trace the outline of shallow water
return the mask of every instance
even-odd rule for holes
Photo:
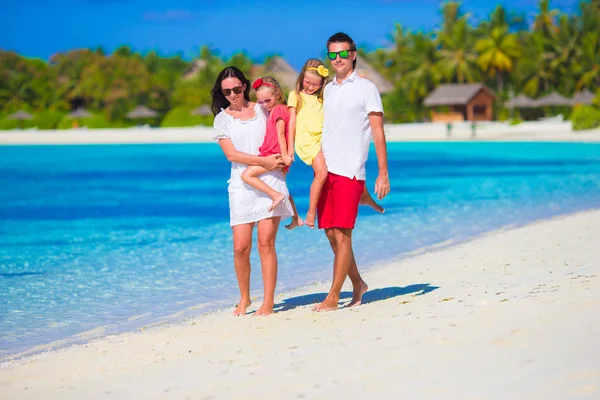
[[[135,328],[185,310],[196,313],[234,304],[239,294],[233,270],[226,184],[230,167],[215,144],[160,145],[0,146],[0,340],[0,355],[9,354],[92,330],[95,334]],[[439,242],[457,242],[490,230],[572,212],[600,207],[600,145],[553,143],[390,143],[388,149],[392,194],[381,203],[387,210],[382,216],[362,206],[354,236],[356,259],[365,269]],[[278,292],[320,280],[330,280],[332,256],[322,232],[307,229],[281,230],[277,243],[280,265]],[[288,184],[301,212],[305,214],[312,171],[298,162],[288,176]],[[261,285],[258,256],[253,252],[253,288],[259,296]],[[372,191],[377,171],[373,148],[369,163],[367,185]]]

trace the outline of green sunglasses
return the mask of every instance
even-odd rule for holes
[[[343,51],[335,52],[329,52],[327,53],[327,57],[332,61],[336,59],[338,55],[343,59],[347,59],[350,53],[351,52],[356,50],[341,50]]]

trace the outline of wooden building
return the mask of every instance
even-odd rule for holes
[[[496,97],[493,91],[483,84],[443,84],[438,87],[424,99],[423,105],[433,108],[431,115],[431,121],[435,122],[476,121],[491,121],[493,117],[493,104]]]

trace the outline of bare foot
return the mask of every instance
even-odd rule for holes
[[[280,193],[277,196],[273,197],[273,202],[269,208],[268,210],[269,212],[274,210],[280,203],[286,199],[286,196]]]
[[[383,213],[385,212],[385,209],[378,204],[372,197],[368,196],[362,196],[360,200],[359,204],[367,206],[369,206],[375,210],[376,212]]]
[[[315,225],[315,213],[309,212],[308,212],[305,220],[305,224],[312,229],[314,229]]]
[[[333,311],[338,309],[338,305],[339,299],[331,298],[328,295],[325,300],[321,303],[316,305],[312,308],[313,311],[318,312],[329,311]]]
[[[297,216],[295,217],[293,217],[291,223],[285,226],[286,229],[291,230],[295,228],[300,227],[304,225],[304,221],[300,218]]]
[[[271,305],[271,306],[263,304],[255,313],[254,316],[267,316],[273,314],[273,307],[275,306]]]
[[[363,280],[360,285],[358,287],[354,287],[353,290],[353,294],[352,299],[348,306],[349,307],[359,306],[361,304],[363,295],[367,292],[368,288],[368,286]]]
[[[251,301],[249,299],[245,300],[246,299],[241,299],[239,303],[233,313],[235,317],[236,316],[242,316],[246,315],[246,309],[251,305]]]

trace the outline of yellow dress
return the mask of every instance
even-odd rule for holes
[[[300,95],[302,102],[300,109],[296,114],[295,146],[295,150],[301,160],[311,166],[314,159],[321,148],[321,143],[323,124],[323,104],[316,95],[308,95],[301,92]],[[287,105],[298,110],[298,97],[295,91],[291,91],[289,95]]]

